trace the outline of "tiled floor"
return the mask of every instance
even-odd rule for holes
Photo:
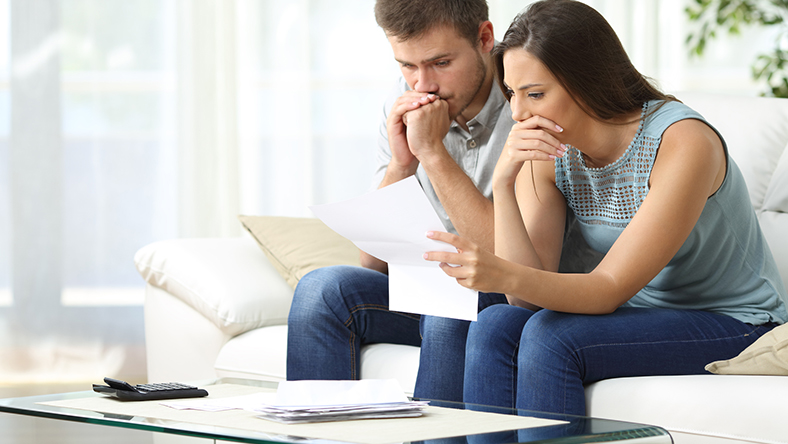
[[[103,443],[120,444],[154,444],[153,434],[149,432],[65,421],[4,413],[0,413],[0,443],[11,444],[95,444]],[[60,384],[0,386],[0,398],[18,397],[86,390],[89,384]]]

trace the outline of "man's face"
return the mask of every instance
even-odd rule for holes
[[[486,73],[486,67],[480,45],[472,45],[467,39],[460,36],[452,26],[437,26],[418,37],[403,41],[395,37],[389,37],[395,59],[399,62],[402,73],[410,88],[418,92],[433,93],[448,102],[450,116],[452,120],[462,113],[476,97],[484,84]]]

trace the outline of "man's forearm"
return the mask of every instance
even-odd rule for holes
[[[388,273],[388,267],[387,263],[363,251],[360,251],[360,263],[362,267],[374,270],[386,274]]]
[[[390,162],[387,168],[385,174],[378,187],[379,189],[384,187],[400,181],[415,174],[419,163],[416,162],[414,167],[409,168],[403,167],[399,167]]]
[[[490,252],[494,251],[494,225],[493,203],[478,190],[473,182],[451,157],[447,155],[423,161],[422,164],[438,197],[459,235],[465,237]]]

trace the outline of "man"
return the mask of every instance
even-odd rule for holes
[[[375,7],[376,20],[385,32],[403,74],[386,105],[378,150],[379,167],[375,181],[383,187],[415,174],[448,230],[459,233],[486,249],[493,251],[493,217],[490,182],[494,167],[512,124],[511,113],[502,94],[494,84],[493,66],[489,54],[494,45],[493,28],[487,17],[487,6],[485,0],[378,0]],[[316,270],[303,278],[297,287],[289,318],[287,379],[358,379],[360,345],[365,343],[382,342],[423,346],[415,396],[459,401],[462,397],[462,381],[451,381],[442,377],[442,366],[463,367],[468,322],[443,318],[423,316],[420,323],[418,315],[388,311],[388,289],[387,264],[362,252],[360,261],[364,267],[332,267]],[[506,302],[502,295],[480,295],[480,309],[489,304]]]
[[[377,0],[375,8],[376,20],[386,34],[402,72],[402,77],[386,104],[378,149],[379,166],[375,179],[382,188],[414,174],[448,230],[462,235],[488,251],[493,251],[492,173],[513,122],[510,109],[501,91],[494,83],[494,70],[490,54],[495,42],[485,0]],[[421,346],[421,357],[415,392],[415,397],[462,401],[462,373],[456,370],[464,366],[467,321],[388,311],[387,264],[361,252],[362,268],[342,266],[319,269],[303,277],[297,286],[288,321],[287,378],[291,380],[308,379],[359,379],[359,351],[362,344],[382,342]],[[507,302],[501,294],[480,294],[479,310],[491,304]]]

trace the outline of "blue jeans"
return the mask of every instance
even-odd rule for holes
[[[484,310],[469,330],[465,369],[464,402],[584,416],[586,411],[584,385],[608,378],[633,376],[705,374],[704,365],[716,360],[731,359],[775,325],[752,326],[725,315],[695,310],[644,309],[623,307],[608,315],[576,315],[543,310],[536,312],[513,306],[494,306]]]
[[[444,318],[388,311],[388,276],[373,270],[349,266],[334,266],[314,270],[302,278],[296,288],[288,319],[287,380],[320,379],[360,379],[359,353],[362,345],[373,343],[388,343],[421,346],[420,362],[415,391],[415,397],[461,401],[466,337],[470,322]],[[505,296],[498,294],[480,294],[479,309],[495,303],[505,303]]]

